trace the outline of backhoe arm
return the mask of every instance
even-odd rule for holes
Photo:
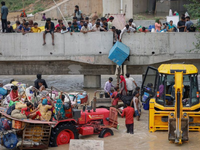
[[[176,122],[175,139],[175,143],[177,143],[181,144],[182,142],[182,135],[181,122],[182,116],[183,106],[182,102],[183,88],[184,87],[183,82],[183,72],[175,72],[175,86],[174,84],[175,92],[175,114]]]

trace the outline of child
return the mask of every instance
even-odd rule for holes
[[[67,30],[70,31],[71,31],[71,29],[72,23],[70,22],[68,22],[68,26]]]
[[[46,21],[46,17],[44,12],[43,14],[41,22],[42,21]]]
[[[40,81],[38,84],[40,88],[39,89],[40,92],[44,91],[42,90],[46,90],[46,89],[42,82]]]
[[[30,33],[31,31],[30,30],[29,23],[27,21],[24,25],[24,27],[22,29],[22,34],[25,35],[26,33]]]
[[[130,107],[130,103],[128,101],[126,104],[127,107],[124,109],[122,114],[121,115],[120,111],[118,111],[122,118],[125,116],[126,118],[125,125],[126,123],[127,133],[134,134],[134,122],[133,118],[134,112],[134,108]]]
[[[42,117],[41,113],[39,113],[41,112],[37,110],[39,109],[36,109],[31,112],[30,110],[33,109],[33,104],[29,102],[27,102],[27,107],[26,108],[22,108],[21,111],[21,113],[27,116],[27,118],[33,119],[34,120],[38,115],[40,120],[44,120]]]
[[[118,108],[118,102],[120,99],[118,95],[119,91],[119,87],[115,87],[115,92],[113,92],[111,96],[112,100],[111,102],[113,107]]]
[[[65,26],[63,26],[61,32],[61,34],[67,33],[68,32]]]
[[[135,115],[137,119],[137,121],[139,121],[141,114],[141,105],[139,99],[139,93],[140,92],[136,91],[135,90],[133,100],[131,102],[131,106],[134,106],[135,114]]]
[[[38,23],[35,22],[33,25],[35,25],[31,28],[31,32],[34,33],[40,33],[41,31],[42,30],[38,27]]]
[[[13,28],[10,24],[12,23],[9,21],[7,21],[7,27],[6,31],[7,33],[11,33],[14,32]]]
[[[111,87],[110,91],[109,95],[110,94],[111,97],[114,92],[115,91],[113,87]]]

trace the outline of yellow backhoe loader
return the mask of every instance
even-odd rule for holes
[[[168,130],[168,140],[181,145],[183,141],[188,141],[189,139],[188,135],[189,131],[200,131],[200,104],[199,100],[198,77],[198,69],[194,65],[186,64],[163,64],[157,69],[152,67],[148,67],[145,75],[143,79],[142,88],[141,94],[143,95],[142,99],[141,99],[143,103],[149,103],[149,131],[154,132],[158,130]]]

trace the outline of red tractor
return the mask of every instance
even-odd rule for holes
[[[58,121],[53,128],[51,133],[50,142],[50,146],[54,147],[59,145],[68,144],[70,141],[70,139],[77,139],[79,138],[79,134],[84,135],[89,135],[98,134],[100,138],[101,138],[113,135],[113,131],[109,128],[117,128],[118,126],[117,116],[118,114],[115,108],[110,108],[110,110],[108,110],[104,108],[100,108],[96,109],[95,106],[93,109],[89,108],[86,111],[84,107],[83,110],[73,109],[71,109],[71,114],[68,112],[67,116],[71,116],[73,118],[69,118],[65,120]]]
[[[1,116],[10,120],[13,122],[12,126],[12,130],[17,131],[21,130],[23,136],[21,137],[22,141],[21,146],[19,146],[21,150],[24,149],[47,149],[49,146],[54,147],[65,144],[68,144],[70,141],[70,139],[79,139],[79,134],[83,135],[89,135],[98,134],[100,138],[101,138],[113,135],[113,131],[109,128],[118,128],[118,123],[117,119],[118,117],[118,113],[116,109],[111,107],[110,110],[103,108],[96,108],[96,98],[94,98],[93,109],[89,106],[86,111],[84,106],[82,110],[76,109],[69,104],[64,105],[64,112],[65,110],[64,118],[59,118],[60,114],[57,114],[56,120],[51,121],[47,122],[43,121],[26,119],[17,119],[12,117],[6,113],[7,109],[0,106],[0,116]],[[28,145],[24,144],[27,138],[32,142]],[[12,139],[10,142],[8,138],[6,140],[12,144],[12,143]],[[15,145],[18,143],[14,143],[13,145]],[[1,139],[0,142],[1,144]]]

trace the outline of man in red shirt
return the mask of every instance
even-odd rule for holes
[[[134,134],[134,121],[133,117],[134,113],[134,108],[130,107],[130,103],[128,101],[126,105],[127,107],[123,110],[122,114],[119,112],[122,118],[125,116],[126,118],[125,122],[127,130],[127,133]]]

